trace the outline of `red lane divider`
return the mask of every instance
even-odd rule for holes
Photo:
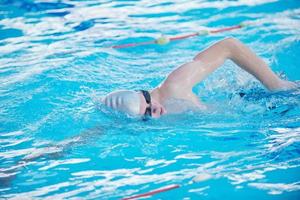
[[[147,197],[160,193],[174,189],[178,188],[181,186],[177,184],[169,186],[166,187],[151,191],[146,193],[140,194],[133,196],[121,199],[124,200],[132,200],[137,199],[143,197]]]
[[[217,30],[213,30],[209,32],[211,33],[218,33],[232,30],[242,28],[246,25],[241,24],[240,25],[232,26],[233,27],[222,28]]]
[[[181,36],[173,37],[169,38],[171,41],[184,39],[197,36],[200,34],[198,33],[192,33],[194,34],[190,34]]]
[[[229,27],[222,28],[214,30],[205,30],[198,32],[190,34],[172,37],[169,37],[163,36],[155,40],[143,42],[133,43],[129,43],[125,44],[117,45],[112,46],[111,48],[119,49],[124,48],[134,47],[139,46],[153,44],[157,44],[161,45],[169,43],[171,41],[180,40],[192,37],[203,35],[213,34],[218,33],[229,31],[242,28],[246,26],[246,24],[239,24],[241,25],[237,25]]]

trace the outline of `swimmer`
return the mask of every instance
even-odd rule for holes
[[[292,82],[280,79],[270,68],[267,64],[244,44],[235,38],[227,38],[217,42],[195,56],[193,60],[180,66],[170,73],[162,83],[157,87],[150,91],[143,90],[137,91],[131,91],[127,90],[117,91],[110,93],[104,97],[103,102],[105,105],[116,110],[136,116],[141,116],[144,118],[152,117],[157,118],[168,113],[177,113],[182,112],[192,107],[203,110],[207,109],[207,107],[192,91],[193,87],[199,83],[224,63],[227,59],[231,60],[241,68],[251,74],[263,84],[268,90],[273,91],[287,90],[296,88],[296,84]]]

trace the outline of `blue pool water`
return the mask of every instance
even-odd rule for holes
[[[239,69],[230,60],[196,88],[194,92],[213,108],[209,113],[189,113],[165,116],[158,120],[143,121],[108,111],[99,102],[100,97],[115,89],[150,89],[158,85],[172,69],[190,60],[200,51],[222,38],[233,36],[245,43],[266,61],[277,74],[290,80],[300,80],[300,2],[296,0],[262,0],[206,1],[199,0],[129,1],[31,0],[22,1],[0,0],[0,199],[119,199],[177,184],[179,188],[154,195],[151,199],[300,199],[300,90],[272,94],[268,93],[254,78]],[[163,34],[171,36],[192,33],[203,27],[218,28],[236,25],[245,21],[252,22],[248,27],[234,31],[177,41],[163,46],[151,45],[125,49],[108,48],[114,45],[152,40]],[[238,93],[246,94],[242,99]]]

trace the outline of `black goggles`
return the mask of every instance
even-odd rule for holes
[[[147,104],[149,105],[146,109],[144,115],[145,118],[153,116],[152,115],[151,101],[151,97],[149,92],[145,90],[140,90],[142,93],[144,97]]]

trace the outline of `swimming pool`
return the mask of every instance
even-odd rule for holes
[[[300,46],[300,4],[298,0],[261,0],[213,1],[180,0],[170,1],[113,1],[109,0],[17,1],[2,0],[0,7],[0,193],[1,199],[120,199],[174,185],[179,188],[153,195],[151,199],[300,199],[300,126],[299,91],[270,94],[253,78],[237,68],[229,61],[195,89],[198,95],[214,108],[211,113],[191,113],[165,116],[158,120],[143,121],[108,111],[98,103],[98,98],[115,89],[149,89],[155,87],[175,67],[191,59],[202,49],[222,38],[232,36],[244,42],[267,61],[275,72],[292,80],[300,80],[299,58]],[[108,48],[114,45],[148,41],[163,34],[172,36],[196,32],[202,27],[218,28],[236,25],[246,21],[251,22],[249,26],[234,31],[177,41],[164,45],[150,45],[120,49]],[[247,94],[241,99],[241,93]]]

